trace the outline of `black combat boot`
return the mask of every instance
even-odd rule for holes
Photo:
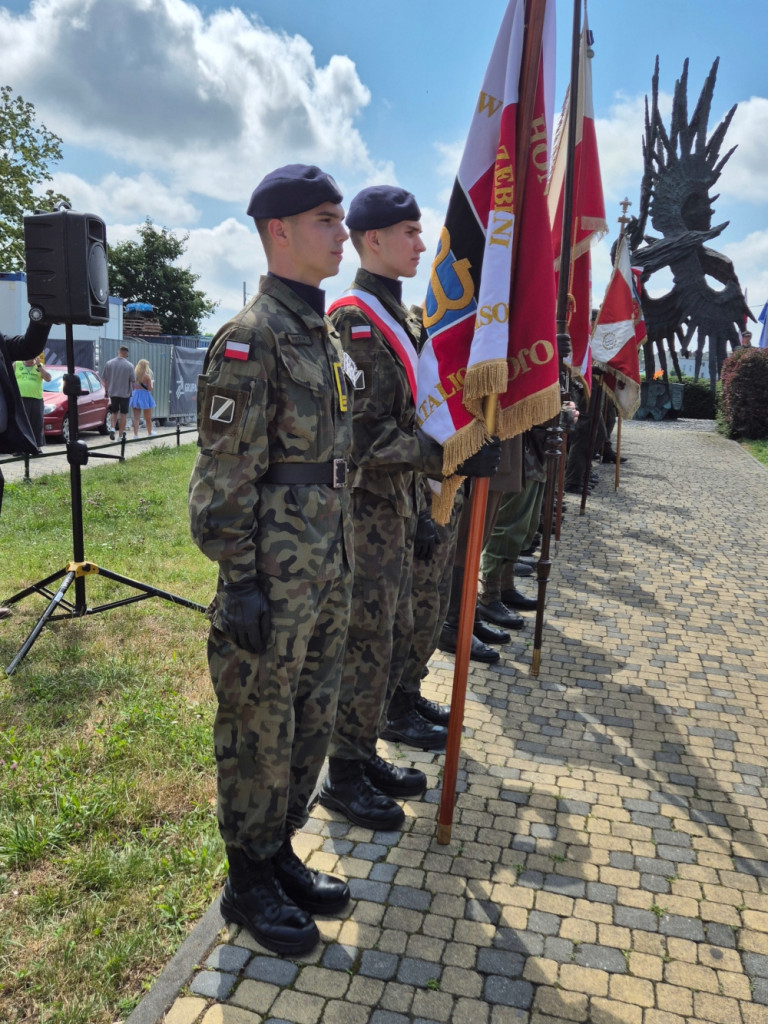
[[[481,641],[473,635],[471,639],[470,654],[470,659],[476,661],[488,664],[494,663],[500,660],[500,654],[492,647]],[[438,646],[441,651],[456,654],[458,641],[458,627],[446,621],[443,626],[438,639]]]
[[[275,876],[287,896],[300,908],[308,913],[330,915],[339,913],[348,903],[350,896],[349,886],[342,880],[308,868],[293,851],[290,838],[286,838],[278,852],[271,858]]]
[[[487,606],[478,604],[476,610],[476,616],[473,628],[473,635],[479,640],[487,644],[502,645],[510,642],[512,636],[503,628],[499,628],[501,624],[490,624],[496,620],[491,618],[493,610],[489,611]],[[514,615],[507,609],[508,615],[499,614],[497,618],[506,618],[513,622],[519,620],[520,626],[514,625],[507,628],[522,628],[524,623],[521,617]]]
[[[417,749],[430,750],[444,750],[447,739],[447,730],[444,725],[428,720],[417,708],[417,698],[411,693],[406,694],[398,689],[389,704],[386,727],[381,733],[381,738],[399,742]]]
[[[379,791],[389,796],[403,798],[422,795],[426,789],[426,774],[418,769],[400,767],[386,761],[378,755],[374,755],[364,766],[365,774],[372,785]]]
[[[416,698],[415,707],[422,717],[435,724],[447,727],[450,719],[450,706],[437,703],[420,695]]]
[[[319,942],[319,932],[312,918],[287,896],[276,877],[271,860],[252,861],[240,849],[228,848],[229,872],[220,903],[221,914],[226,921],[243,925],[261,945],[274,952],[287,955],[296,955],[310,951]]]
[[[319,801],[322,806],[339,812],[353,823],[375,830],[385,831],[402,826],[405,818],[402,808],[393,800],[372,785],[365,773],[366,762],[330,757],[328,775],[319,793]]]

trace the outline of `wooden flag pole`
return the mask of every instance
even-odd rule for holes
[[[472,484],[469,532],[464,563],[464,574],[450,715],[436,840],[442,845],[450,843],[456,792],[456,786],[472,635],[476,608],[477,586],[489,485],[488,478],[475,478]],[[546,0],[529,0],[528,4],[522,57],[516,133],[520,145],[516,160],[516,196],[524,196],[525,181],[530,151],[530,128],[533,117],[546,7]],[[484,399],[483,412],[488,433],[495,432],[498,395],[489,395]],[[510,288],[516,267],[520,233],[519,219],[516,215],[510,273]]]
[[[579,95],[579,61],[581,26],[581,0],[574,0],[573,15],[569,118],[567,139],[560,260],[556,314],[558,351],[571,348],[567,320],[568,292],[570,277],[573,228],[573,199],[574,165]],[[540,668],[544,614],[547,585],[551,569],[549,554],[558,470],[558,460],[563,458],[561,441],[562,431],[559,415],[549,423],[546,440],[547,473],[543,503],[541,555],[537,564],[538,593],[531,670],[532,675],[537,676]],[[561,362],[561,389],[568,376]],[[567,399],[567,383],[562,392],[563,401]]]

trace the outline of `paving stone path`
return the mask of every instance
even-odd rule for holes
[[[424,799],[407,804],[404,831],[372,834],[317,806],[298,844],[311,866],[347,877],[354,897],[341,919],[318,919],[322,942],[310,956],[293,962],[270,955],[239,928],[212,928],[206,953],[183,981],[164,1019],[168,1024],[424,1024],[562,1024],[563,1020],[603,1024],[768,1024],[768,582],[768,471],[704,424],[628,423],[623,430],[627,462],[619,492],[613,490],[613,468],[605,466],[584,518],[571,497],[552,574],[540,675],[530,676],[533,619],[490,669],[471,663],[457,801],[450,844],[436,843],[442,757],[382,743],[382,753],[426,770],[430,786]],[[450,698],[453,658],[436,653],[424,692],[447,703]]]

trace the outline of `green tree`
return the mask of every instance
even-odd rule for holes
[[[68,198],[49,189],[43,192],[38,191],[40,185],[53,178],[48,169],[49,164],[61,159],[61,139],[36,120],[35,107],[20,96],[13,97],[11,86],[2,86],[0,90],[0,272],[24,271],[23,216],[38,210],[52,210],[59,202]]]
[[[164,334],[195,335],[199,333],[201,320],[214,312],[218,304],[208,299],[204,293],[193,286],[200,278],[189,269],[175,265],[185,252],[189,234],[178,237],[165,228],[157,229],[149,217],[139,229],[140,242],[128,241],[109,247],[108,258],[110,293],[120,297],[126,302],[140,301],[152,304]]]

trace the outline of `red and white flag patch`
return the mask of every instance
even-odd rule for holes
[[[372,338],[372,329],[370,325],[365,324],[361,325],[352,326],[350,332],[352,338],[356,340],[363,338]]]
[[[248,360],[250,348],[249,344],[229,340],[226,344],[224,355],[224,359],[229,359]]]

